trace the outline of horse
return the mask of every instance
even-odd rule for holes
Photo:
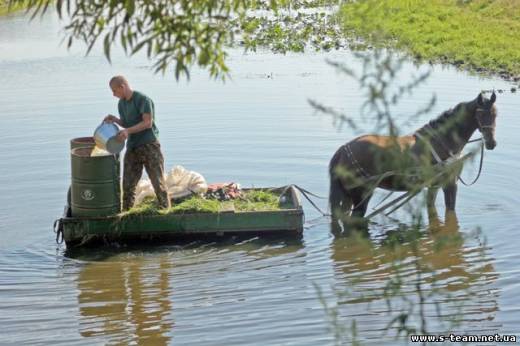
[[[434,203],[439,188],[443,188],[446,211],[455,211],[457,188],[457,182],[462,166],[448,174],[444,174],[433,179],[431,174],[425,174],[441,165],[445,165],[456,160],[477,128],[482,134],[486,149],[492,150],[496,147],[495,132],[497,111],[495,106],[496,96],[494,91],[489,99],[481,93],[472,101],[459,103],[453,108],[446,111],[417,130],[413,134],[402,136],[392,135],[388,136],[372,134],[362,135],[339,147],[330,161],[329,168],[330,183],[329,202],[333,222],[342,221],[350,218],[364,218],[372,194],[377,187],[393,191],[411,191],[421,184],[428,188],[426,201],[429,210],[435,208]]]

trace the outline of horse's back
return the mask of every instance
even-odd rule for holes
[[[353,185],[353,181],[357,181],[354,185],[359,185],[359,181],[374,179],[384,174],[397,173],[386,178],[381,182],[380,187],[394,190],[395,189],[400,190],[405,189],[405,186],[399,177],[399,173],[405,170],[416,163],[412,153],[413,147],[415,144],[415,136],[407,136],[395,137],[370,134],[360,136],[348,142],[338,149],[331,160],[330,167],[331,176],[338,169],[341,171],[346,171],[350,174],[343,174],[343,176],[353,175],[354,179],[342,178],[344,185]]]

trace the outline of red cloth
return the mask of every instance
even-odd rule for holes
[[[213,183],[208,185],[208,188],[207,193],[211,193],[216,192],[220,190],[224,193],[231,198],[236,198],[240,196],[240,190],[237,184],[233,182],[229,182],[231,183]]]

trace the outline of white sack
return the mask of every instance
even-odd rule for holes
[[[187,170],[181,166],[175,166],[169,173],[164,176],[169,194],[172,199],[183,197],[194,193],[198,194],[207,192],[207,184],[203,176],[196,172]],[[136,194],[135,205],[139,204],[147,197],[155,197],[155,193],[152,185],[150,179],[143,179],[139,181],[136,190]]]

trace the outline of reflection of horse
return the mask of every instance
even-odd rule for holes
[[[330,188],[329,201],[334,220],[350,213],[354,216],[363,217],[374,189],[378,187],[395,191],[409,191],[417,187],[419,182],[430,182],[429,178],[425,173],[430,167],[433,172],[436,165],[457,157],[476,129],[483,134],[486,148],[491,150],[497,145],[494,137],[495,129],[496,109],[494,105],[496,96],[494,92],[489,100],[481,94],[473,101],[460,103],[419,129],[412,135],[399,137],[395,136],[365,135],[357,138],[340,147],[331,159],[329,167],[330,179]],[[443,189],[447,211],[455,209],[457,187],[456,183],[461,167],[453,173],[431,182],[427,199],[429,208],[433,205],[439,184]]]
[[[428,316],[428,326],[436,329],[453,317],[459,317],[463,328],[474,328],[478,330],[490,330],[496,326],[494,317],[498,309],[497,290],[492,289],[498,276],[493,265],[492,250],[477,237],[478,245],[474,244],[475,238],[466,238],[460,229],[455,212],[450,211],[446,213],[445,221],[441,222],[436,213],[430,213],[428,226],[419,231],[414,227],[409,228],[403,225],[372,238],[365,230],[349,229],[344,233],[335,236],[331,248],[331,257],[338,285],[338,315],[355,318],[357,322],[370,321],[370,324],[358,323],[357,333],[360,338],[373,337],[375,331],[390,325],[391,315],[395,316],[404,311],[409,314],[408,324],[412,325],[418,321],[420,317]],[[417,303],[414,310],[407,310],[410,306],[402,302]],[[425,301],[419,304],[416,300],[421,294]],[[348,325],[347,321],[339,320],[340,325]],[[394,285],[400,281],[400,287]]]

